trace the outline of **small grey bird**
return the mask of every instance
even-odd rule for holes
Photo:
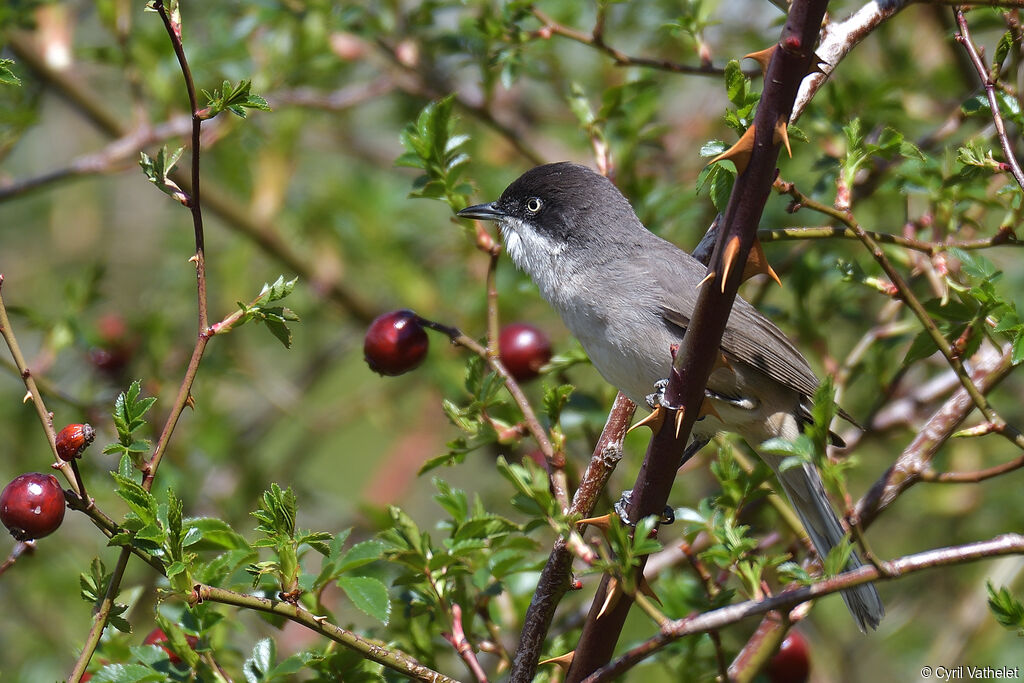
[[[609,180],[583,166],[565,162],[535,167],[513,182],[495,202],[468,207],[457,214],[462,217],[497,221],[512,261],[532,278],[544,298],[554,307],[604,378],[641,406],[657,382],[668,376],[671,362],[670,346],[680,342],[690,320],[706,267],[689,254],[644,228],[628,201]],[[795,439],[810,418],[809,405],[819,381],[805,359],[781,330],[742,298],[736,299],[720,346],[728,363],[712,371],[706,392],[720,420],[712,412],[695,425],[690,446],[698,448],[719,431],[737,432],[754,447],[771,438]],[[762,458],[773,469],[821,558],[845,536],[827,497],[819,474],[812,463],[780,470],[782,457],[763,453]],[[841,593],[861,631],[876,627],[885,611],[874,585],[866,584]],[[853,554],[846,569],[862,565]]]

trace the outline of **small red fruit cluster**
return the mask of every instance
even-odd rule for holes
[[[804,637],[797,631],[791,629],[783,641],[778,652],[770,660],[765,671],[771,683],[806,683],[809,677],[810,665],[808,645]]]
[[[95,430],[88,424],[76,424],[68,424],[56,436],[56,451],[61,460],[69,462],[79,457],[95,438]]]
[[[57,529],[63,521],[65,510],[65,497],[58,481],[53,475],[38,473],[26,473],[15,478],[0,493],[0,520],[16,540],[25,541],[45,537]]]
[[[364,342],[364,357],[371,370],[381,375],[394,376],[401,375],[414,369],[422,363],[428,351],[429,341],[418,316],[410,310],[404,309],[383,314],[375,319],[368,328]]]
[[[552,358],[551,343],[543,331],[527,323],[512,323],[502,328],[499,334],[498,346],[500,358],[503,364],[516,381],[521,382],[538,377],[541,369]]]

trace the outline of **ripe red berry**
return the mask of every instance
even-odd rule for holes
[[[0,494],[0,520],[16,540],[23,541],[45,537],[57,529],[63,520],[65,512],[65,497],[57,479],[53,475],[38,473],[27,473],[17,477],[8,484]]]
[[[498,343],[500,359],[516,381],[522,382],[539,376],[541,367],[549,361],[552,355],[550,341],[540,329],[525,323],[514,323],[506,326],[500,331]]]
[[[409,310],[404,309],[383,314],[374,320],[368,328],[364,342],[364,357],[370,369],[382,375],[395,376],[409,371],[421,364],[426,355],[429,343],[427,335],[416,314]]]
[[[166,652],[171,663],[177,664],[181,662],[181,658],[165,645],[169,638],[165,632],[158,627],[151,631],[146,637],[143,642],[147,645],[157,645]],[[198,637],[191,635],[186,635],[186,640],[191,648],[195,649],[198,644]]]
[[[91,444],[95,437],[95,432],[91,425],[74,423],[66,426],[56,435],[56,447],[57,453],[61,460],[69,462],[75,458],[80,457],[83,451]]]
[[[806,683],[809,677],[810,665],[808,646],[803,636],[798,631],[790,630],[780,647],[779,651],[772,657],[766,668],[766,672],[771,683]]]

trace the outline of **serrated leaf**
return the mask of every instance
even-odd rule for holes
[[[0,58],[0,84],[19,86],[21,85],[21,81],[10,68],[15,62],[10,59]]]
[[[145,683],[151,681],[166,681],[166,675],[145,665],[131,663],[133,664],[108,664],[98,671],[91,679],[91,683]]]
[[[384,583],[377,579],[369,577],[347,576],[341,576],[337,583],[357,608],[386,625],[389,619],[391,607],[387,589]]]
[[[243,667],[243,672],[248,683],[257,683],[268,679],[267,675],[273,666],[276,658],[276,646],[272,638],[264,638],[257,642],[250,655],[245,661]]]

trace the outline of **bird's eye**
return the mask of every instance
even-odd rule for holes
[[[532,197],[527,200],[526,204],[526,208],[528,212],[534,214],[538,213],[541,209],[543,204],[540,198],[536,197]]]

